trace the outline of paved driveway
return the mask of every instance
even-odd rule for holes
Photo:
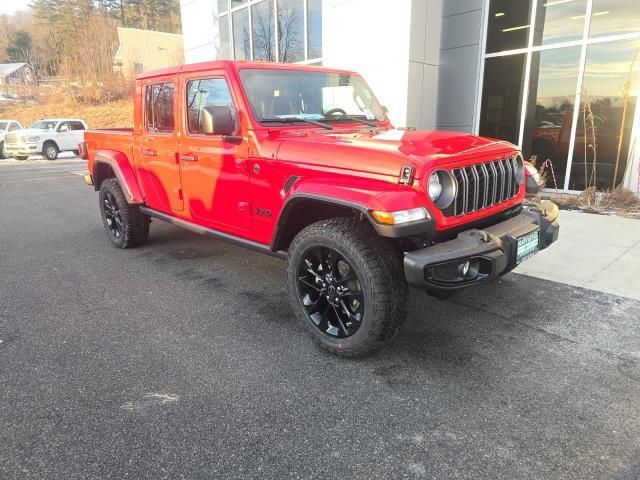
[[[442,302],[413,290],[409,318],[401,333],[387,349],[365,360],[348,361],[317,352],[293,318],[285,297],[282,262],[154,221],[148,246],[122,252],[111,247],[102,231],[95,193],[81,184],[77,164],[0,166],[0,479],[147,478],[344,478],[637,479],[640,475],[640,302],[514,273],[497,282]]]

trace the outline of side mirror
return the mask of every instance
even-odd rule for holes
[[[228,136],[233,134],[236,128],[233,112],[229,106],[211,106],[202,108],[200,119],[200,132],[207,135],[217,135]]]

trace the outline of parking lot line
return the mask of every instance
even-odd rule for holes
[[[64,174],[58,175],[52,175],[44,177],[28,178],[29,179],[10,181],[6,181],[0,180],[0,185],[11,185],[15,184],[32,182],[49,180],[65,178],[69,179],[71,178],[75,178],[75,175],[70,175],[69,172],[64,172]]]

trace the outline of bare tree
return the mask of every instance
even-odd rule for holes
[[[254,59],[269,61],[276,61],[275,42],[275,28],[274,21],[273,2],[268,1],[259,3],[252,7],[252,31],[253,37]]]
[[[299,2],[285,1],[278,2],[278,10],[277,14],[278,24],[277,33],[275,28],[273,2],[267,1],[252,6],[252,21],[253,53],[254,59],[269,61],[292,62],[304,60],[303,19],[304,15]],[[245,43],[245,48],[247,49],[248,36],[242,39]],[[278,44],[279,58],[276,57],[276,40]]]
[[[619,165],[623,144],[624,130],[629,102],[630,100],[629,92],[632,84],[632,77],[635,63],[640,53],[639,49],[635,54],[630,64],[627,74],[627,78],[622,88],[623,98],[623,109],[618,142],[614,172],[612,180],[612,188],[616,187],[617,176]]]
[[[284,2],[278,2],[278,31],[279,61],[284,62],[292,62],[299,61],[304,59],[303,22],[303,13],[299,2],[286,1]]]

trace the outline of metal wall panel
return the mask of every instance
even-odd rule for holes
[[[479,61],[482,39],[483,0],[445,0],[443,4],[442,17],[442,29],[438,86],[437,128],[472,132],[478,93],[477,88],[481,67]]]

